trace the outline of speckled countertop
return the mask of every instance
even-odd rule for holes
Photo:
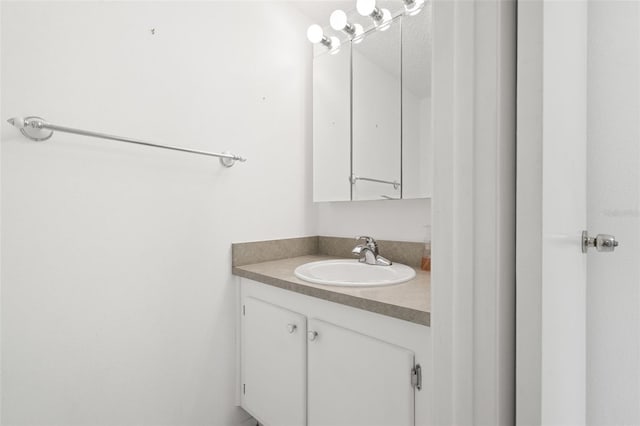
[[[314,261],[339,258],[341,257],[321,254],[309,254],[305,255],[238,266],[233,266],[233,274],[287,290],[384,315],[423,325],[430,326],[430,273],[416,268],[416,277],[408,282],[389,286],[355,288],[323,285],[310,283],[297,278],[294,274],[294,270],[302,264]]]

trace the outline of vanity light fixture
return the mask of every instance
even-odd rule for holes
[[[321,26],[317,24],[314,24],[308,27],[307,33],[307,37],[310,42],[315,44],[320,43],[327,47],[330,51],[330,53],[334,54],[338,52],[340,45],[340,40],[336,37],[330,37],[325,36],[323,30]]]
[[[410,16],[413,16],[419,14],[422,9],[425,3],[425,0],[403,0],[404,7],[405,9],[405,13]]]
[[[392,19],[391,13],[386,9],[382,9],[378,8],[376,4],[376,0],[357,0],[356,4],[356,8],[359,14],[363,16],[368,16],[372,18],[374,22],[374,24],[380,31],[384,31],[390,27]]]
[[[362,37],[364,33],[363,27],[359,24],[353,24],[348,22],[347,15],[344,11],[338,9],[333,12],[330,16],[330,25],[334,30],[338,31],[342,31],[348,34],[352,39],[353,43],[358,43],[362,41]]]

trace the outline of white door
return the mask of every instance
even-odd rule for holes
[[[640,425],[640,5],[637,1],[619,2],[595,2],[589,2],[588,29],[588,70],[587,213],[588,229],[593,233],[614,234],[620,244],[613,253],[601,253],[591,250],[587,256],[587,370],[587,425]]]
[[[581,233],[586,227],[586,161],[587,111],[586,107],[587,65],[587,2],[543,1],[528,2],[518,2],[518,63],[517,184],[516,369],[516,423],[520,425],[580,425],[585,423],[586,260],[581,251]]]
[[[241,406],[266,426],[305,426],[306,420],[306,317],[302,315],[248,296],[243,302],[241,358]]]
[[[635,2],[551,2],[519,2],[518,93],[518,158],[517,395],[516,424],[543,424],[592,425],[640,424],[640,246],[640,17],[640,6]],[[591,234],[613,234],[620,245],[612,252],[599,252],[592,248],[584,255],[581,248],[583,228]]]
[[[414,365],[414,353],[406,349],[317,319],[309,319],[308,364],[308,426],[414,426],[414,390],[411,380],[411,371]]]

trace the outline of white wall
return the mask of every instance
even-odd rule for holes
[[[234,407],[235,352],[234,337],[235,282],[230,273],[230,243],[237,241],[313,235],[314,211],[311,201],[311,83],[311,51],[302,20],[285,5],[236,2],[95,2],[2,3],[2,334],[2,423],[14,425],[205,425],[228,426],[238,423],[246,416]],[[247,157],[248,161],[225,170],[216,159],[61,134],[42,144],[28,142],[4,121],[11,115],[38,114],[55,123],[212,151],[229,149]]]
[[[593,234],[600,233],[613,234],[621,242],[615,253],[589,253],[587,272],[587,423],[593,425],[640,424],[640,291],[638,287],[640,280],[640,146],[640,35],[640,5],[636,2],[597,2],[589,2],[588,69],[588,165],[587,170],[588,228]]]
[[[431,225],[431,199],[416,199],[412,200],[390,200],[317,203],[317,235],[345,237],[367,235],[378,239],[419,242],[423,242],[427,232],[425,225]]]

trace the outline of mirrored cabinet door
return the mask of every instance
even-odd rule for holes
[[[330,53],[325,50],[314,58],[313,63],[313,169],[314,201],[347,201],[351,199],[351,190],[349,182],[351,167],[351,46],[346,42],[339,50]]]
[[[325,28],[326,41],[316,44],[313,66],[313,143],[314,165],[314,201],[337,201],[424,198],[431,197],[433,161],[431,76],[432,60],[432,23],[431,4],[427,3],[415,13],[405,13],[402,2],[379,2],[384,7],[388,7],[394,17],[390,25],[373,26],[369,17],[363,17],[351,10],[347,15],[347,21],[364,28],[364,37],[351,37]],[[342,37],[336,47],[328,42],[338,36]]]
[[[371,31],[360,43],[352,45],[353,100],[352,111],[353,141],[352,158],[352,200],[361,200],[399,199],[402,195],[401,176],[401,32],[399,20],[395,20],[386,31]]]
[[[431,91],[431,71],[432,49],[430,4],[426,4],[421,13],[414,16],[404,16],[402,20],[402,153],[402,171],[403,177],[402,198],[416,198],[431,197],[432,179],[431,175],[433,168],[432,164],[431,111],[432,100]]]

